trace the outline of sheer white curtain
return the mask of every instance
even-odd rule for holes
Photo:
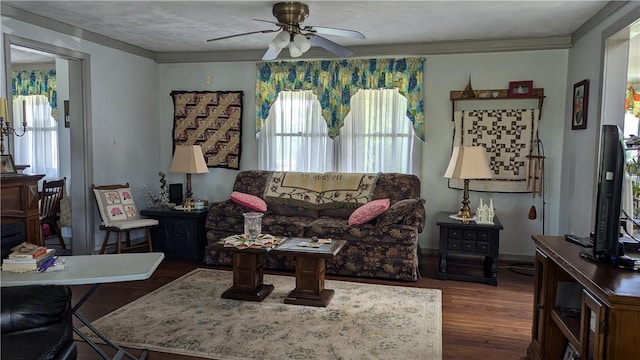
[[[333,171],[333,140],[328,137],[328,130],[326,122],[322,116],[319,102],[316,96],[311,90],[306,91],[281,91],[271,108],[264,125],[257,135],[258,141],[258,168],[265,170],[319,172]]]
[[[399,93],[398,89],[378,89],[366,90],[360,89],[351,99],[351,110],[345,118],[344,124],[340,131],[340,135],[336,138],[338,171],[345,172],[385,172],[418,173],[416,166],[420,161],[415,161],[414,156],[419,156],[412,124],[406,114],[407,108],[407,99]]]
[[[22,137],[14,136],[14,160],[16,164],[30,166],[24,172],[36,174],[45,174],[44,180],[53,180],[59,178],[58,148],[58,131],[57,122],[51,115],[52,109],[46,96],[42,95],[30,95],[26,96],[15,96],[13,102],[13,126],[21,132],[23,119],[27,121],[27,132]]]

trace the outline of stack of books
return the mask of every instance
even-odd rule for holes
[[[22,272],[33,271],[37,270],[45,264],[50,265],[54,260],[55,249],[48,249],[44,246],[24,242],[10,249],[11,251],[7,258],[2,260],[2,271]]]

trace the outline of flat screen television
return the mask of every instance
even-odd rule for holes
[[[623,182],[625,175],[625,145],[622,132],[617,125],[603,125],[601,135],[600,159],[598,169],[597,200],[595,214],[595,227],[593,235],[593,248],[583,249],[582,255],[596,261],[618,265],[621,254],[619,243],[621,228],[621,212],[623,188]]]

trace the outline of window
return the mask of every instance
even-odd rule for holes
[[[330,171],[353,172],[389,172],[416,173],[419,160],[413,157],[418,153],[412,123],[406,115],[407,99],[396,89],[376,89],[374,90],[360,90],[351,98],[351,109],[335,142],[329,138],[326,122],[321,113],[320,105],[315,95],[310,91],[281,91],[270,110],[269,115],[262,130],[258,135],[259,168],[265,170],[325,172]]]
[[[364,90],[360,89],[351,99],[351,109],[345,120],[344,124],[336,141],[338,150],[338,171],[345,172],[391,172],[414,173],[414,136],[412,123],[406,115],[407,105],[407,99],[399,93],[398,89],[386,89]]]
[[[44,180],[53,180],[59,178],[58,152],[58,123],[51,115],[52,110],[46,95],[30,95],[28,96],[15,96],[13,102],[13,126],[17,129],[22,129],[22,123],[25,118],[27,125],[27,130],[23,136],[14,136],[14,154],[15,164],[30,166],[25,172],[36,174],[45,174]]]
[[[324,172],[333,170],[333,140],[329,138],[326,122],[322,116],[319,101],[311,90],[305,91],[281,91],[273,105],[262,129],[258,135],[258,168],[266,170],[289,171]]]

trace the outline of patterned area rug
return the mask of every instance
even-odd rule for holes
[[[442,359],[441,310],[441,290],[366,284],[326,280],[325,287],[335,290],[335,296],[327,308],[283,304],[283,300],[296,283],[294,277],[265,275],[265,282],[275,285],[275,290],[261,303],[223,299],[219,296],[232,284],[231,271],[197,269],[92,323],[111,340],[121,346],[216,359],[424,359]]]

